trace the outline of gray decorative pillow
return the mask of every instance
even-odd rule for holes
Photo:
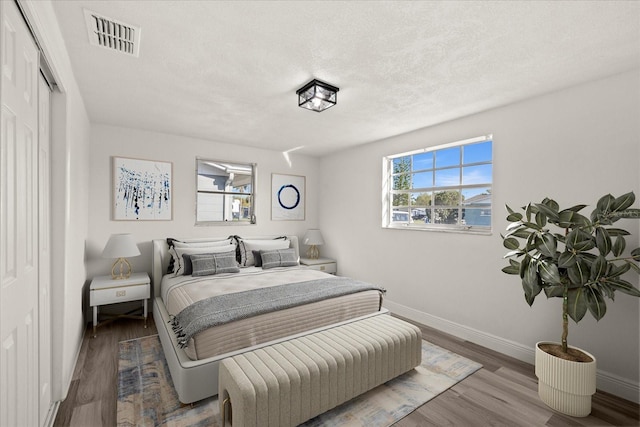
[[[285,237],[281,237],[272,240],[264,239],[249,240],[245,239],[239,239],[238,245],[240,258],[239,259],[240,267],[247,267],[255,265],[255,260],[253,255],[253,251],[266,250],[286,249],[290,247],[290,241]]]
[[[260,253],[262,261],[262,269],[268,269],[278,267],[283,267],[294,266],[298,265],[298,260],[296,256],[295,249],[289,248],[290,249],[270,250],[261,250]]]
[[[195,254],[191,255],[192,270],[192,276],[203,276],[227,273],[237,273],[240,271],[236,260],[234,252],[228,252],[224,253],[202,254]]]

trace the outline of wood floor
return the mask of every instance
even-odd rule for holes
[[[483,368],[445,392],[423,405],[411,414],[395,424],[396,427],[439,426],[527,426],[640,426],[640,405],[598,391],[593,398],[591,416],[583,418],[567,417],[548,408],[538,398],[533,366],[485,348],[418,324],[422,330],[424,339],[482,364]],[[61,403],[54,426],[104,427],[116,425],[117,368],[117,342],[157,333],[153,320],[148,321],[148,328],[144,329],[140,320],[121,319],[98,329],[98,336],[91,339],[91,330],[87,329],[67,399]]]

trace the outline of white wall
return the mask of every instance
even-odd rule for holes
[[[82,307],[82,291],[86,276],[85,261],[85,241],[88,230],[88,187],[86,178],[89,174],[88,165],[88,142],[90,125],[79,92],[75,88],[64,94],[54,93],[52,109],[52,242],[57,243],[52,255],[52,308],[54,399],[60,400],[65,398],[72,378],[73,372],[82,341],[85,325]]]
[[[581,203],[594,204],[600,196],[609,192],[618,196],[633,189],[640,200],[639,172],[640,98],[639,71],[635,71],[561,91],[324,157],[320,165],[320,227],[327,243],[322,252],[337,258],[339,273],[379,284],[387,288],[387,305],[399,313],[529,361],[533,361],[533,345],[540,340],[560,340],[561,328],[560,299],[548,301],[541,295],[531,309],[525,302],[519,280],[500,271],[507,263],[501,258],[505,252],[500,235],[506,226],[504,203],[516,207],[550,196],[566,207]],[[401,230],[381,228],[381,168],[383,156],[460,140],[487,134],[494,134],[493,236],[486,236]],[[597,324],[589,314],[579,325],[570,324],[569,342],[597,356],[600,373],[598,386],[637,401],[639,373],[639,299],[618,293],[615,303],[608,301],[608,314]],[[625,221],[634,236],[627,246],[638,247],[638,222]],[[637,276],[630,275],[630,280],[637,284]]]
[[[143,255],[129,259],[134,271],[151,271],[151,239],[171,237],[225,237],[232,234],[246,236],[295,234],[301,237],[308,228],[316,228],[318,223],[318,159],[292,153],[290,167],[281,152],[247,147],[240,147],[220,142],[200,140],[186,137],[97,124],[92,127],[91,133],[89,186],[90,198],[89,236],[86,243],[88,276],[109,274],[113,260],[101,259],[101,253],[111,233],[132,233]],[[257,163],[256,225],[229,225],[195,226],[195,208],[196,190],[195,161],[196,157],[251,163]],[[169,221],[111,221],[112,156],[126,157],[173,162],[173,219]],[[299,175],[306,177],[306,213],[304,221],[271,221],[271,177],[272,173]]]

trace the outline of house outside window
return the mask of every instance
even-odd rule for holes
[[[492,179],[493,173],[492,136],[489,135],[443,145],[388,156],[383,159],[383,213],[382,226],[386,228],[399,228],[421,230],[456,231],[487,234],[491,232],[492,218]]]
[[[226,224],[255,224],[254,210],[255,198],[255,187],[256,165],[203,159],[196,159],[196,166],[197,195],[196,202],[196,225]]]

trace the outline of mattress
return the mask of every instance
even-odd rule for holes
[[[372,290],[330,299],[248,318],[210,328],[195,335],[188,343],[185,352],[193,360],[200,360],[298,333],[343,321],[375,312],[380,310],[383,295],[378,291]],[[174,316],[187,306],[203,299],[227,293],[245,291],[258,288],[332,277],[325,273],[302,266],[263,270],[257,267],[242,268],[240,272],[201,277],[165,275],[161,285],[161,297],[169,314]]]

